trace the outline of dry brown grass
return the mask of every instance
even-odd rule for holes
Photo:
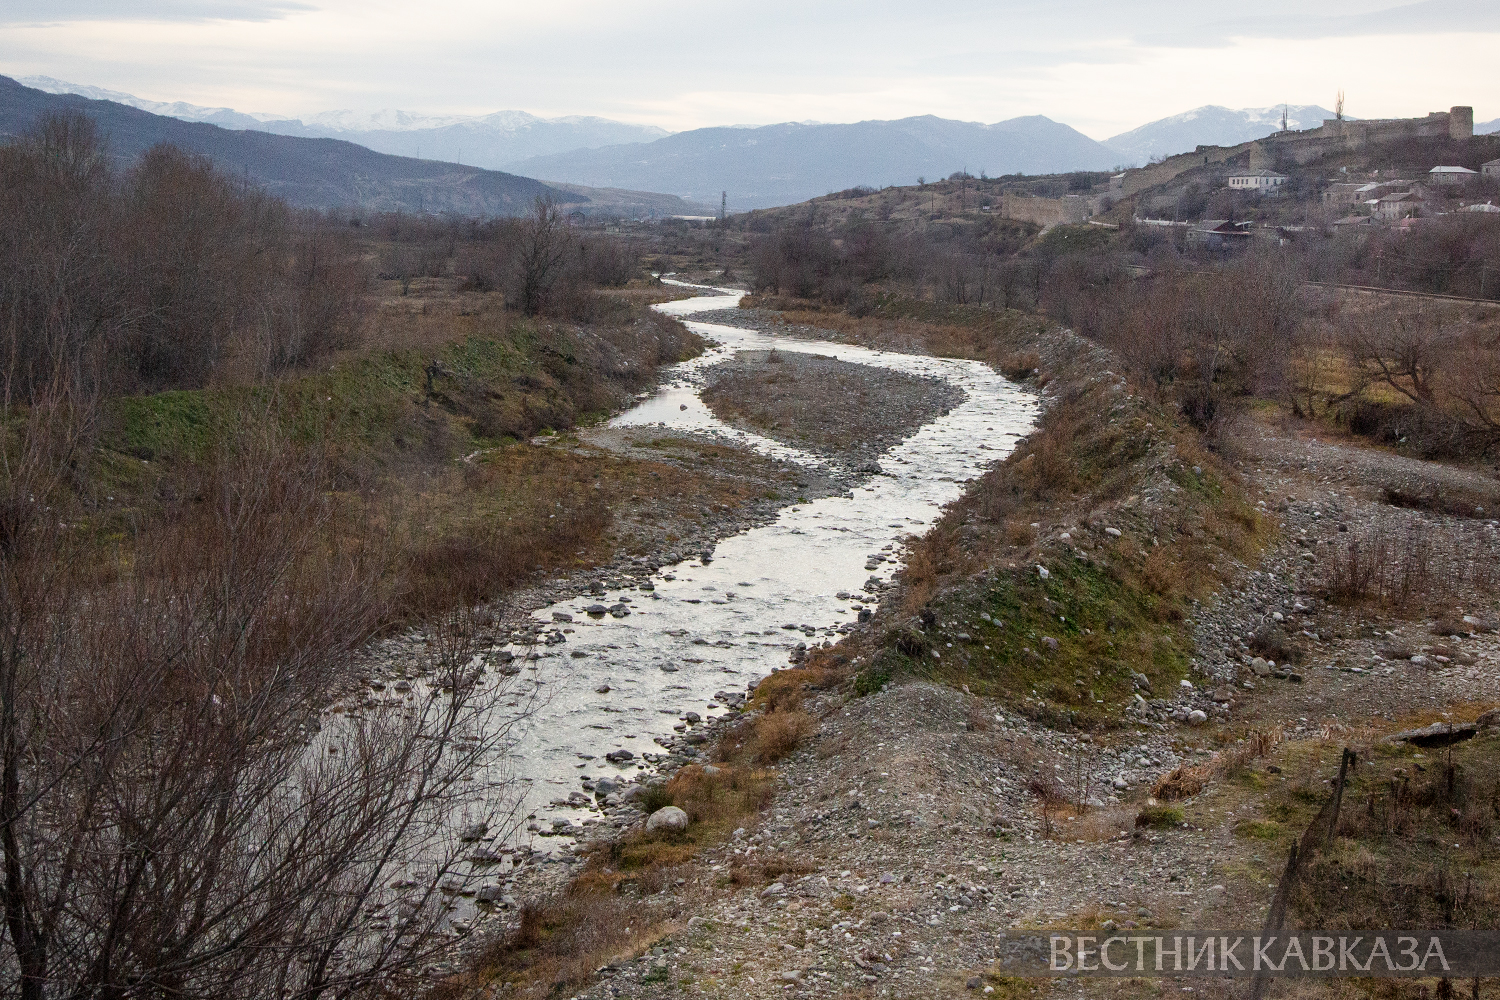
[[[842,657],[831,657],[818,651],[811,655],[804,666],[774,671],[757,684],[751,698],[751,706],[769,713],[797,710],[811,691],[830,688],[841,682],[847,675],[844,662]]]
[[[801,710],[789,710],[749,716],[722,737],[717,749],[717,755],[724,760],[744,759],[759,764],[769,764],[781,759],[794,751],[817,730],[817,721]]]
[[[1196,765],[1181,765],[1159,778],[1153,787],[1152,796],[1163,801],[1177,801],[1197,795],[1213,780],[1231,778],[1244,771],[1253,760],[1268,756],[1282,739],[1282,731],[1278,728],[1254,732],[1242,742],[1217,754],[1206,762]]]
[[[1495,754],[1495,736],[1489,734],[1436,751],[1377,744],[1360,751],[1344,794],[1334,837],[1328,837],[1322,812],[1308,826],[1318,848],[1307,857],[1289,899],[1304,926],[1348,927],[1377,926],[1495,927],[1500,920],[1500,863],[1494,855],[1492,838],[1500,818],[1500,755]],[[1296,802],[1273,802],[1297,817]],[[1289,783],[1291,797],[1301,793],[1298,783]]]

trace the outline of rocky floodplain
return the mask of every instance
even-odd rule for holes
[[[864,474],[879,473],[878,457],[931,420],[948,412],[965,398],[963,391],[942,379],[907,374],[798,351],[744,351],[706,371],[702,397],[716,415],[728,423],[750,429],[818,455],[839,466]]]

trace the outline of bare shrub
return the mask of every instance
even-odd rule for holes
[[[1399,306],[1346,312],[1340,319],[1338,341],[1354,380],[1341,401],[1352,430],[1398,440],[1407,440],[1430,458],[1488,454],[1500,444],[1500,354],[1494,340],[1457,307],[1433,307],[1425,304],[1415,307]]]
[[[1347,603],[1374,602],[1398,608],[1416,608],[1451,604],[1467,587],[1489,593],[1497,581],[1496,556],[1485,543],[1462,532],[1440,532],[1424,521],[1414,521],[1403,528],[1385,518],[1364,529],[1350,532],[1348,540],[1336,548],[1329,560],[1323,585],[1331,599]]]

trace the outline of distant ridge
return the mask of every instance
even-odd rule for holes
[[[206,122],[187,122],[114,102],[67,94],[49,94],[0,75],[0,138],[22,134],[44,113],[72,110],[87,114],[97,122],[115,158],[129,162],[154,145],[167,142],[210,159],[223,171],[246,179],[300,207],[323,209],[354,207],[375,211],[451,212],[469,216],[517,215],[527,210],[540,195],[576,210],[629,215],[701,214],[707,210],[672,196],[637,192],[589,192],[563,190],[527,177],[452,163],[383,154],[349,141],[279,135],[255,130],[225,128]]]
[[[1284,108],[1289,129],[1296,130],[1318,127],[1323,121],[1334,117],[1334,113],[1316,105],[1277,105],[1273,107],[1235,110],[1215,105],[1209,105],[1158,120],[1104,140],[1104,145],[1117,152],[1130,165],[1144,165],[1154,157],[1163,157],[1193,150],[1198,145],[1231,146],[1261,138],[1280,129]]]
[[[883,186],[914,183],[920,176],[932,180],[966,169],[972,174],[1043,173],[1109,169],[1121,160],[1119,154],[1069,127],[1038,115],[989,124],[954,121],[929,115],[892,121],[870,121],[848,124],[786,123],[755,128],[717,127],[679,133],[648,143],[633,143],[527,159],[515,165],[519,171],[553,182],[670,191],[690,200],[716,202],[721,191],[727,191],[730,206],[740,210],[789,204],[856,185]]]

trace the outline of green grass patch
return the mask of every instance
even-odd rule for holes
[[[1049,578],[1043,581],[1033,568],[1004,572],[978,592],[940,597],[933,609],[938,626],[928,630],[928,653],[906,658],[919,671],[954,684],[966,684],[977,694],[1002,698],[1035,717],[1062,718],[1087,729],[1110,723],[1133,697],[1136,673],[1146,675],[1153,691],[1171,691],[1187,674],[1187,643],[1175,621],[1175,602],[1125,583],[1105,568],[1074,560],[1049,566]],[[961,622],[972,640],[947,646],[955,631],[944,624],[950,621]]]
[[[1233,828],[1235,834],[1243,838],[1267,841],[1274,841],[1279,839],[1286,833],[1287,829],[1283,824],[1270,820],[1245,820],[1236,824]]]
[[[1135,820],[1135,826],[1139,828],[1165,829],[1177,827],[1184,822],[1184,812],[1179,808],[1174,806],[1156,805],[1143,807],[1138,813]]]

